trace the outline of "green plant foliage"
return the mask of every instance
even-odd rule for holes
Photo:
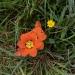
[[[75,75],[75,0],[0,0],[0,75]],[[40,21],[42,26],[43,31],[47,34],[47,38],[44,42],[44,49],[39,51],[38,52],[37,56],[33,58],[34,57],[25,56],[27,57],[15,56],[14,52],[15,53],[17,50],[17,42],[19,41],[21,33],[25,33],[33,29],[36,21]],[[50,29],[47,25],[47,21],[49,20],[53,20],[55,23],[55,25],[51,28]]]

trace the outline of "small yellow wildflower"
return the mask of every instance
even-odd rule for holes
[[[49,20],[47,23],[47,26],[51,28],[55,25],[55,22],[53,20]]]

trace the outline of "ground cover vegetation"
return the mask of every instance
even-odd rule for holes
[[[0,75],[75,75],[75,0],[0,0]],[[24,40],[30,40],[26,42],[26,45],[25,50],[22,46],[22,42],[26,36],[28,36],[32,38],[27,38]],[[31,50],[25,54],[26,47],[30,49],[28,50]],[[39,29],[41,28],[40,32],[39,30],[36,31],[37,27]],[[36,52],[30,52],[32,50],[34,50],[35,47],[35,51]],[[32,32],[28,34],[27,35],[28,32]],[[26,34],[24,36],[21,34]],[[18,50],[19,46],[21,48]],[[31,48],[34,46],[34,48],[32,49]],[[39,37],[42,36],[43,34],[43,37]],[[34,42],[32,41],[33,39],[34,41]],[[38,40],[39,42],[36,41]],[[20,40],[21,38],[21,42]],[[34,45],[35,42],[35,46]],[[40,33],[37,33],[38,32]],[[33,35],[35,36],[32,36]]]

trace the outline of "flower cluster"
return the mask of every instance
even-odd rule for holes
[[[39,21],[36,21],[35,27],[29,32],[25,33],[26,34],[21,34],[20,39],[20,41],[18,41],[17,46],[19,47],[17,51],[16,53],[15,51],[15,55],[18,56],[30,56],[35,57],[37,55],[37,51],[40,50],[42,50],[44,47],[43,39],[44,41],[47,37],[47,36],[42,29],[41,24]]]

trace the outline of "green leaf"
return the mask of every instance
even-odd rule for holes
[[[67,28],[64,28],[61,33],[61,39],[63,39],[67,33]]]
[[[54,44],[55,42],[55,40],[50,38],[49,41],[50,44]]]
[[[61,25],[62,21],[63,22],[66,10],[67,10],[68,6],[65,6],[62,12],[61,13],[61,14],[58,21],[57,25]]]

